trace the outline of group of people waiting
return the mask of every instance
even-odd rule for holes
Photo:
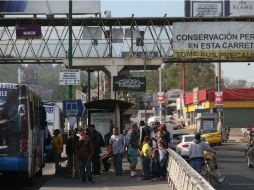
[[[122,164],[124,155],[125,154],[130,165],[130,177],[138,177],[142,176],[141,180],[148,180],[156,178],[160,180],[166,180],[166,171],[168,159],[168,155],[167,148],[169,147],[170,139],[170,133],[167,129],[165,124],[161,124],[158,122],[153,123],[151,127],[146,125],[144,121],[140,121],[139,125],[133,123],[130,129],[125,134],[121,134],[117,127],[114,127],[113,122],[110,120],[109,132],[103,138],[100,132],[98,132],[93,124],[89,125],[86,129],[72,130],[69,133],[69,137],[66,143],[66,153],[68,158],[67,167],[70,173],[75,169],[75,177],[80,177],[83,183],[88,179],[89,183],[94,183],[93,175],[100,175],[101,170],[100,166],[102,161],[104,168],[103,172],[108,172],[113,162],[115,174],[117,176],[121,176],[123,171]],[[196,134],[194,142],[190,144],[189,156],[190,160],[190,164],[197,172],[201,173],[204,157],[204,150],[216,153],[210,146],[202,141],[200,134]],[[58,129],[54,130],[54,136],[49,138],[52,143],[52,150],[56,173],[57,174],[61,168],[60,163],[61,154],[63,151],[63,140]],[[136,167],[140,159],[142,168],[140,173],[137,172]],[[102,147],[105,147],[105,151],[102,154]]]
[[[102,162],[104,167],[103,172],[108,172],[112,163],[114,167],[115,175],[120,177],[123,173],[123,169],[122,164],[124,155],[127,154],[127,159],[130,164],[130,177],[138,177],[142,176],[142,180],[149,180],[153,178],[157,178],[164,181],[166,177],[166,171],[168,156],[167,149],[170,138],[170,134],[167,130],[165,125],[157,122],[151,127],[146,125],[144,121],[140,121],[139,126],[137,124],[133,124],[130,130],[122,135],[118,128],[114,126],[112,121],[110,121],[109,131],[103,138],[100,132],[96,130],[94,125],[90,125],[85,129],[81,129],[78,131],[70,131],[70,135],[66,144],[66,151],[68,158],[68,162],[67,166],[70,170],[74,167],[78,171],[82,182],[86,182],[86,178],[90,183],[94,183],[93,175],[100,175],[101,168],[100,167],[100,162]],[[137,172],[136,167],[140,156],[142,168],[140,173]],[[105,147],[105,151],[101,153],[102,147]]]

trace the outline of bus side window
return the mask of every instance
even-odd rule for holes
[[[29,108],[30,112],[29,110],[30,114],[30,118],[31,124],[30,127],[31,125],[31,130],[33,130],[34,126],[34,115],[33,104],[31,100],[29,103],[30,110]]]
[[[45,106],[44,108],[41,104],[40,109],[40,127],[43,131],[45,129],[47,125],[46,117],[46,113]]]

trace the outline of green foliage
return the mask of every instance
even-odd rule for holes
[[[186,90],[190,92],[193,88],[198,87],[201,89],[206,88],[210,88],[215,86],[215,69],[213,64],[211,63],[186,63]],[[162,70],[162,91],[172,89],[181,89],[183,81],[182,76],[183,73],[182,68],[182,64],[167,64]],[[149,93],[154,92],[158,92],[159,90],[159,70],[155,71],[147,72],[147,92]]]
[[[5,83],[17,83],[18,81],[18,69],[20,66],[21,65],[11,64],[7,64],[3,65],[0,65],[0,82]]]
[[[0,65],[0,82],[18,83],[18,68],[26,67],[27,68],[36,70],[38,74],[38,84],[32,86],[41,96],[45,100],[60,100],[68,99],[68,86],[59,86],[59,76],[60,70],[65,69],[63,65],[27,65],[29,66],[10,64],[11,65],[5,64],[7,65]],[[214,65],[210,63],[186,63],[186,90],[190,91],[195,87],[199,87],[200,89],[213,87],[215,84],[215,80]],[[182,64],[166,64],[162,71],[162,91],[166,90],[178,88],[182,88]],[[159,91],[159,71],[157,70],[155,71],[147,71],[146,74],[147,85],[147,89],[146,93],[153,93]],[[128,100],[133,103],[136,103],[141,95],[140,93],[130,92],[128,94]],[[91,89],[97,89],[97,72],[91,72]],[[82,71],[81,76],[82,85],[84,83],[88,84],[87,83],[87,73]],[[80,89],[80,86],[73,86],[73,91],[74,93],[76,88]],[[239,84],[234,84],[234,86],[238,86],[243,84],[244,82],[240,81]]]

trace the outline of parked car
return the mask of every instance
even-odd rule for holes
[[[186,159],[189,159],[189,147],[191,143],[192,143],[195,138],[195,135],[182,135],[180,143],[176,146],[176,152],[181,156]],[[208,143],[206,139],[204,138],[201,139],[201,140],[207,143]]]
[[[173,149],[171,150],[176,150],[176,146],[181,142],[181,137],[184,135],[188,135],[190,134],[186,132],[176,131],[178,132],[171,133],[171,139],[169,144],[169,148]]]

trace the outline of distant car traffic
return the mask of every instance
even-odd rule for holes
[[[202,138],[203,137],[207,140],[210,145],[217,145],[215,144],[220,145],[222,144],[222,140],[221,133],[220,133],[215,129],[213,129],[208,132],[204,134],[202,134]]]
[[[169,144],[169,148],[173,149],[171,150],[176,150],[176,146],[181,142],[181,137],[184,135],[188,135],[190,134],[186,132],[176,131],[178,132],[171,133],[171,139]]]
[[[170,121],[166,121],[165,124],[167,125],[167,129],[169,127],[174,130],[177,130],[182,128],[182,124],[179,122],[177,122],[173,120],[168,120]]]

